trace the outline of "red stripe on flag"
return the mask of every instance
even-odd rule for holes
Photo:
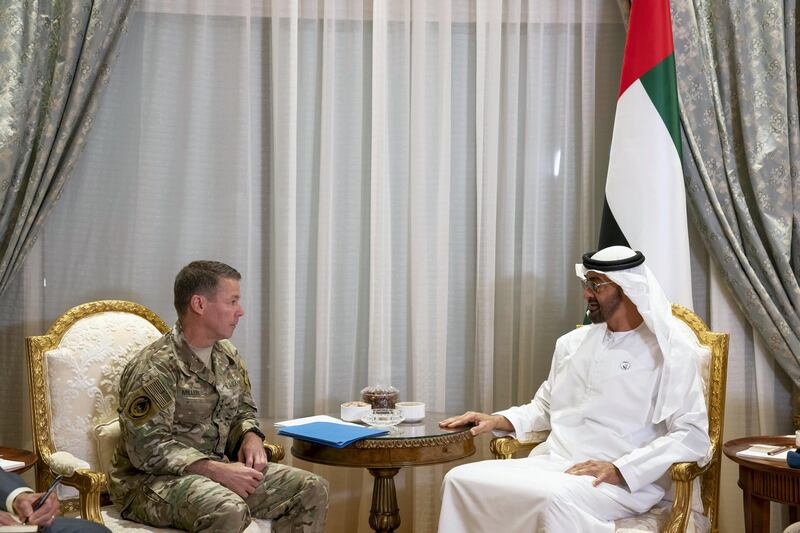
[[[628,34],[627,34],[620,85],[619,95],[623,94],[627,88],[644,74],[673,52],[673,43],[669,0],[632,0],[630,13]]]

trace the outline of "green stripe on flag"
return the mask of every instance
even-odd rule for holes
[[[678,102],[674,53],[668,56],[641,77],[641,82],[666,126],[680,158],[681,152],[680,129],[679,123]]]

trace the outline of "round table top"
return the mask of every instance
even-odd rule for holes
[[[454,435],[469,431],[470,426],[448,429],[439,428],[439,422],[451,416],[443,413],[427,413],[425,418],[418,422],[410,423],[403,422],[393,427],[389,428],[389,434],[376,437],[367,440],[407,440],[422,439],[450,435]],[[411,441],[406,445],[413,445]]]
[[[36,462],[37,458],[35,453],[31,451],[23,449],[0,446],[0,459],[23,462],[25,464],[20,467],[7,469],[7,470],[18,474],[26,471],[32,467]]]
[[[754,436],[736,439],[726,442],[723,447],[723,451],[726,456],[735,462],[739,464],[755,470],[778,472],[784,475],[788,474],[796,476],[800,476],[800,469],[793,469],[784,461],[779,461],[736,456],[736,453],[756,444],[777,445],[785,445],[795,447],[795,436]]]
[[[296,457],[312,462],[332,465],[377,468],[391,468],[442,463],[467,457],[475,453],[473,438],[468,426],[451,429],[440,428],[438,423],[451,415],[439,413],[428,413],[422,421],[415,423],[402,423],[390,429],[389,434],[358,441],[344,448],[335,448],[294,438],[291,453]]]

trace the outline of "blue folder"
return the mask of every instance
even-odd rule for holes
[[[363,427],[327,422],[315,422],[311,423],[281,428],[277,434],[338,448],[342,448],[360,440],[388,434],[389,430]]]

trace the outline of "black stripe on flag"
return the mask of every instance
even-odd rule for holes
[[[614,217],[606,199],[604,199],[604,204],[599,235],[597,251],[610,246],[619,245],[630,247],[628,242]],[[583,319],[583,324],[587,326],[590,322],[588,314],[588,303]]]
[[[618,245],[630,247],[630,245],[619,226],[608,204],[607,199],[604,199],[604,204],[598,242],[598,251],[610,246]]]

